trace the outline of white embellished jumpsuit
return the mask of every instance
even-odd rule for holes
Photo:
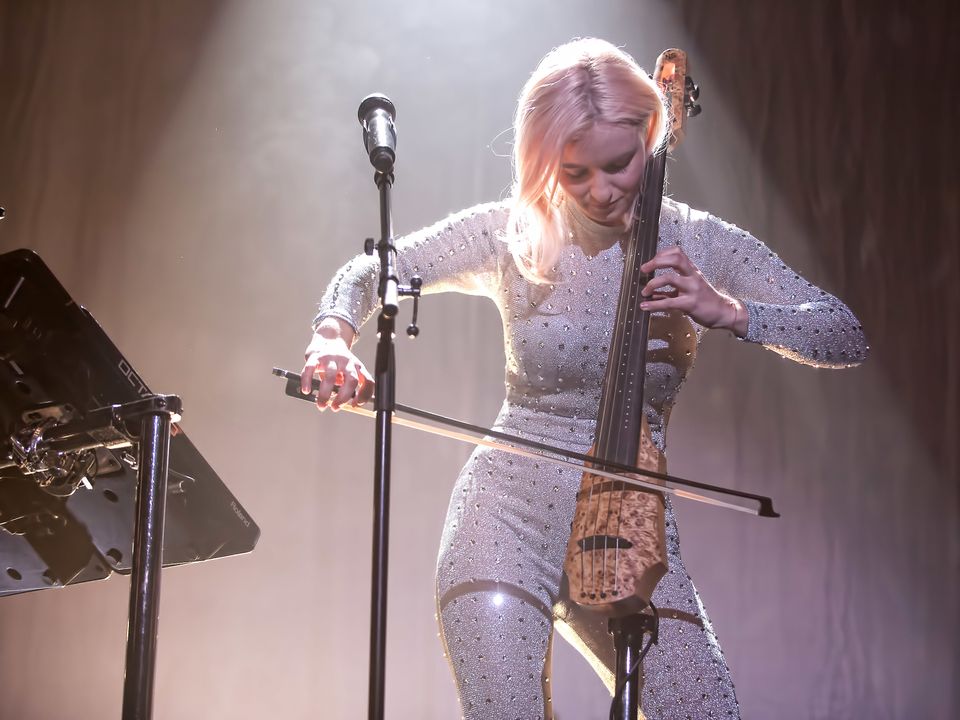
[[[614,651],[604,617],[579,608],[566,597],[562,585],[562,566],[580,480],[579,472],[479,447],[464,466],[453,489],[439,551],[436,585],[441,634],[467,720],[547,720],[552,717],[549,693],[549,654],[554,627],[584,655],[608,686],[613,686]],[[572,207],[566,211],[573,235],[558,264],[554,284],[538,285],[523,279],[502,237],[509,213],[508,201],[474,207],[397,241],[399,277],[422,276],[424,293],[455,291],[488,297],[496,303],[504,325],[506,397],[494,428],[585,453],[591,446],[623,266],[622,231],[596,224]],[[715,288],[744,302],[749,316],[747,339],[795,360],[818,366],[841,367],[861,363],[867,350],[860,323],[842,302],[804,280],[751,234],[665,197],[661,213],[659,250],[678,244]],[[674,514],[668,502],[666,520],[669,568],[652,597],[661,614],[659,641],[645,660],[642,706],[645,717],[658,720],[740,717],[732,681],[704,607],[682,563]],[[703,329],[680,312],[654,313],[651,323],[644,408],[655,444],[662,450],[668,416],[693,359]],[[378,259],[362,254],[340,269],[325,292],[316,321],[334,315],[358,329],[377,309]],[[583,247],[607,247],[596,253],[584,253]]]

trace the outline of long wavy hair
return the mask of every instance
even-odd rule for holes
[[[552,271],[568,238],[568,230],[561,211],[563,191],[559,183],[559,171],[564,147],[595,124],[602,122],[636,127],[648,156],[663,144],[666,125],[666,111],[662,96],[655,84],[630,56],[609,42],[593,38],[573,40],[554,49],[543,58],[524,86],[519,98],[514,128],[512,209],[507,229],[507,240],[520,272],[528,279],[537,283],[551,282]]]

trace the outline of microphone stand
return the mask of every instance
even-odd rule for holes
[[[369,237],[365,243],[365,253],[372,255],[376,249],[380,260],[379,293],[382,305],[378,320],[378,340],[374,373],[376,390],[374,404],[376,414],[373,539],[369,689],[368,716],[370,720],[382,720],[384,713],[386,641],[390,479],[392,419],[395,409],[395,362],[394,343],[395,321],[400,296],[412,296],[414,300],[413,320],[406,333],[414,338],[419,332],[416,323],[421,278],[414,276],[408,286],[400,286],[396,271],[391,210],[391,191],[394,179],[392,167],[385,171],[377,169],[374,179],[379,190],[381,238],[377,244]]]

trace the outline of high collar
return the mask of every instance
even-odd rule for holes
[[[611,226],[599,223],[587,216],[575,201],[565,197],[563,204],[563,210],[570,234],[570,242],[579,246],[587,254],[594,254],[611,247],[625,239],[628,231],[627,227],[620,225]]]

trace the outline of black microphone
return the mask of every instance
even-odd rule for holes
[[[358,118],[363,128],[363,139],[371,163],[379,173],[391,173],[395,160],[397,135],[394,123],[395,107],[387,97],[379,93],[375,93],[363,98],[358,110]]]

